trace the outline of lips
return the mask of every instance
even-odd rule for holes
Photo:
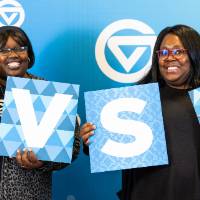
[[[176,66],[171,66],[166,68],[168,73],[176,73],[177,72],[179,68]]]
[[[180,70],[181,66],[177,63],[167,63],[166,65],[162,66],[162,68],[165,72],[170,73],[176,73]]]
[[[19,69],[21,63],[16,61],[12,61],[14,62],[10,62],[7,64],[9,69],[14,70]]]

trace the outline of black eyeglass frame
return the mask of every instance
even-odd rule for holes
[[[22,46],[22,47],[8,48],[4,48],[0,49],[0,55],[7,55],[11,53],[13,50],[16,54],[19,53],[23,53],[28,50],[28,47],[26,46]]]

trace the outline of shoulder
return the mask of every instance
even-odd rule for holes
[[[28,73],[27,72],[28,78],[32,79],[41,80],[46,80],[43,78],[38,76]]]

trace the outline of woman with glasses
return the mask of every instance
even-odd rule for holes
[[[68,164],[42,161],[38,160],[36,156],[33,151],[24,149],[25,150],[19,149],[15,158],[4,157],[0,157],[0,199],[11,200],[51,200],[52,175],[52,171],[64,168]],[[11,76],[28,78],[33,79],[40,79],[26,71],[33,66],[35,59],[34,54],[31,43],[28,37],[24,31],[20,28],[11,26],[7,26],[3,27],[0,27],[0,112],[2,113],[3,98],[4,96],[6,81],[7,76]],[[79,128],[78,123],[76,123],[75,138],[74,142],[73,155],[73,160],[77,157],[79,150]]]
[[[152,66],[151,71],[142,83],[155,82],[159,82],[161,100],[167,146],[169,161],[169,165],[132,169],[122,170],[122,190],[119,194],[121,200],[200,200],[200,132],[199,123],[189,96],[187,92],[200,86],[200,37],[197,31],[190,27],[183,25],[175,25],[177,26],[168,27],[162,30],[158,36],[155,45],[153,53]],[[94,134],[95,126],[87,123],[82,126],[81,134],[84,144],[89,145],[89,137]]]

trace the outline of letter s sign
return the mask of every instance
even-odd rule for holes
[[[125,111],[132,112],[139,114],[141,114],[145,107],[146,103],[145,101],[137,98],[120,98],[110,102],[103,107],[100,118],[103,127],[111,132],[125,135],[129,135],[134,136],[135,140],[129,143],[122,143],[118,142],[108,139],[107,141],[101,149],[102,152],[109,155],[117,157],[122,157],[126,158],[140,155],[149,149],[151,145],[153,140],[153,136],[151,128],[147,124],[143,122],[132,120],[118,118],[118,114]]]

